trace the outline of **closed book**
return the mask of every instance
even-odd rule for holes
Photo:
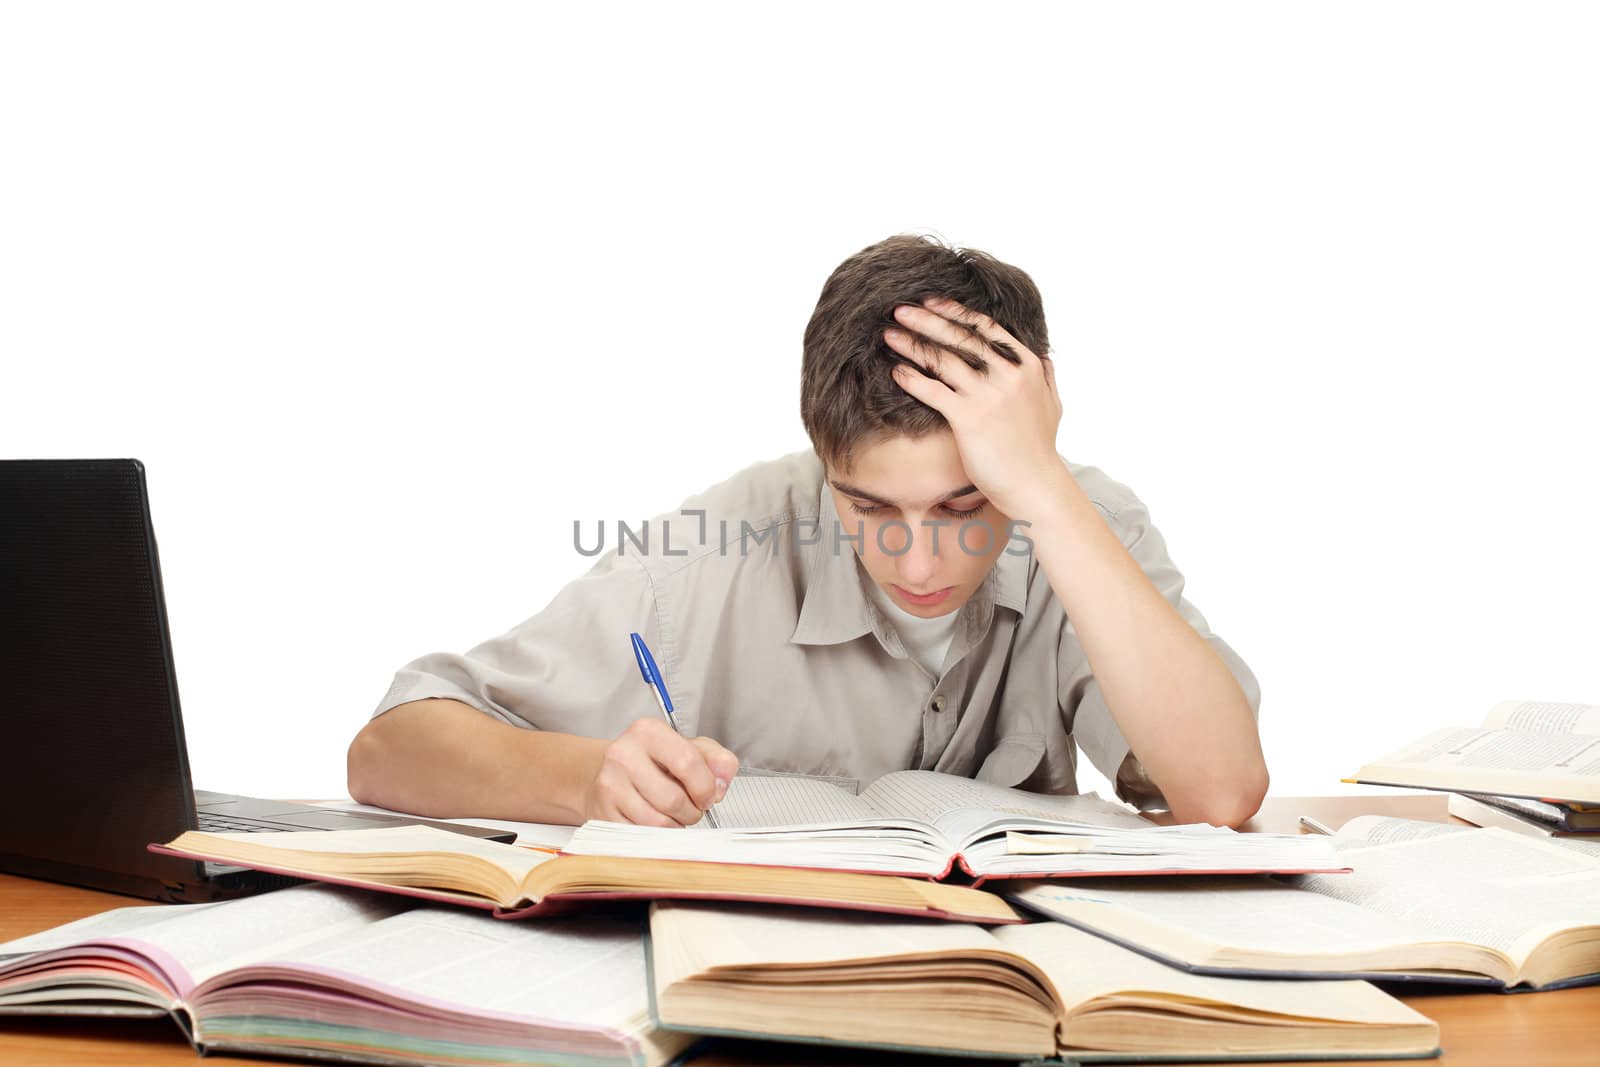
[[[1514,831],[1546,836],[1591,834],[1600,841],[1600,813],[1577,811],[1568,806],[1527,798],[1501,796],[1488,794],[1451,793],[1447,804],[1450,814],[1479,826],[1497,826]]]

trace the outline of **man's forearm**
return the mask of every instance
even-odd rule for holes
[[[1130,745],[1180,821],[1200,821],[1236,825],[1255,812],[1267,787],[1267,774],[1252,709],[1238,683],[1217,653],[1155,588],[1063,464],[1062,478],[1027,518],[1035,555],[1074,627],[1109,708]]]
[[[584,795],[600,766],[607,740],[512,727],[456,700],[427,699],[401,705],[370,721],[351,744],[348,754],[348,788],[356,801],[438,818],[477,816],[513,820],[574,824],[583,822]]]

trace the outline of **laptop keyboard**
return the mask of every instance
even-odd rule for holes
[[[224,815],[201,812],[198,816],[199,828],[204,831],[219,832],[282,832],[293,828],[284,825]]]

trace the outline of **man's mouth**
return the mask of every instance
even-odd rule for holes
[[[894,590],[907,602],[921,606],[936,604],[945,599],[954,587],[947,587],[922,594],[918,594],[897,585],[893,585]]]

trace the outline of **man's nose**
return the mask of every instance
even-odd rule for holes
[[[939,554],[935,554],[933,532],[929,527],[915,530],[905,551],[896,557],[897,572],[902,584],[914,591],[930,591],[923,588],[939,569]],[[945,546],[941,543],[938,548],[941,555]]]

